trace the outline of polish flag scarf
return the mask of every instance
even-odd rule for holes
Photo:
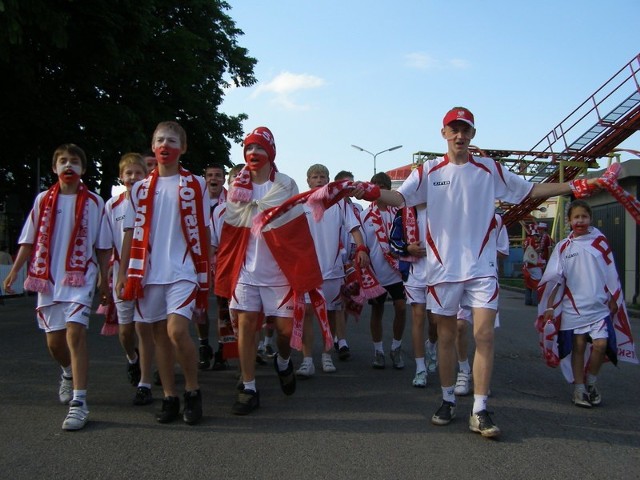
[[[538,292],[539,301],[538,308],[538,316],[534,324],[540,335],[540,345],[546,364],[551,367],[561,366],[562,372],[568,382],[573,383],[573,374],[571,368],[571,339],[572,331],[560,331],[562,315],[562,298],[570,293],[565,292],[565,283],[562,273],[562,252],[572,243],[594,257],[605,278],[605,287],[615,300],[618,308],[616,313],[607,325],[609,332],[607,351],[607,357],[615,364],[620,360],[632,363],[638,363],[625,303],[615,265],[608,256],[610,249],[605,236],[596,228],[592,227],[590,233],[574,238],[573,233],[567,238],[558,243],[549,261],[539,285]],[[561,285],[555,297],[554,312],[553,317],[546,323],[543,317],[552,291],[557,284]],[[585,369],[588,365],[588,359],[591,353],[591,347],[585,350]]]
[[[249,170],[245,167],[236,178],[230,191],[226,205],[225,219],[222,229],[220,247],[217,253],[217,274],[215,280],[215,294],[227,298],[232,298],[245,259],[246,251],[252,233],[261,235],[290,285],[294,302],[294,322],[291,343],[292,348],[299,350],[302,348],[302,325],[305,307],[304,293],[309,293],[312,305],[320,322],[326,349],[331,348],[333,342],[328,323],[325,301],[318,290],[322,286],[323,279],[305,214],[299,202],[290,202],[276,215],[269,214],[291,199],[297,189],[292,179],[276,171],[275,164],[270,177],[273,185],[267,194],[260,200],[252,200],[252,184]]]
[[[196,298],[196,308],[205,309],[208,303],[209,277],[210,272],[206,234],[205,221],[202,211],[203,207],[202,200],[203,193],[199,182],[190,172],[181,167],[179,173],[180,177],[179,184],[178,198],[182,230],[196,270],[199,289]],[[143,181],[138,193],[139,202],[136,211],[136,219],[130,253],[130,259],[123,299],[132,300],[143,297],[142,279],[144,278],[149,250],[149,243],[158,173],[156,168]]]
[[[640,224],[640,201],[631,194],[627,192],[618,184],[617,179],[622,168],[619,163],[612,163],[603,176],[598,179],[598,185],[608,191],[630,214],[637,224]]]
[[[270,222],[287,212],[294,207],[303,203],[307,203],[311,209],[313,218],[318,222],[323,216],[325,211],[349,195],[356,186],[364,188],[365,192],[364,199],[372,202],[380,196],[380,187],[369,182],[353,182],[344,180],[329,183],[321,187],[294,196],[278,207],[266,211],[260,216],[256,218],[254,225],[254,231],[259,231]],[[358,282],[358,295],[352,299],[358,304],[360,298],[369,299],[375,298],[386,292],[379,282],[370,266],[366,267],[358,266],[351,275],[352,282]],[[358,210],[352,206],[357,219],[361,221]],[[355,291],[353,284],[349,291]],[[354,305],[354,311],[358,307]]]
[[[407,246],[411,244],[419,242],[419,231],[417,221],[415,207],[406,207],[401,209],[402,223],[404,236],[404,240]],[[401,255],[398,260],[409,262],[415,262],[419,260],[418,258],[410,255]]]
[[[55,226],[57,207],[57,201],[60,189],[60,184],[56,182],[41,199],[39,207],[39,215],[36,227],[35,247],[29,265],[27,277],[24,284],[26,290],[45,293],[49,290],[51,239]],[[91,252],[88,243],[89,192],[84,183],[80,182],[78,188],[75,206],[75,219],[71,239],[67,248],[63,284],[71,286],[84,286],[86,269]]]

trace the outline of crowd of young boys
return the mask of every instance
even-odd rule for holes
[[[474,116],[465,108],[457,107],[446,113],[441,133],[449,148],[446,155],[417,167],[397,191],[392,191],[390,177],[380,172],[368,182],[354,182],[350,172],[341,171],[331,185],[327,167],[314,164],[306,173],[310,191],[299,195],[297,184],[275,167],[276,147],[272,132],[264,126],[253,129],[244,140],[244,163],[229,173],[229,189],[224,189],[226,168],[218,164],[207,166],[204,179],[182,168],[179,157],[187,151],[186,131],[176,122],[162,122],[154,129],[151,153],[123,155],[119,165],[120,179],[127,190],[105,203],[80,180],[88,165],[84,151],[74,144],[63,144],[54,152],[52,166],[59,182],[38,196],[19,240],[20,250],[3,286],[9,292],[20,268],[28,262],[27,289],[38,292],[37,317],[51,355],[62,368],[58,398],[70,408],[61,428],[68,430],[82,429],[88,420],[86,331],[99,272],[101,301],[115,301],[120,341],[126,357],[130,382],[136,386],[134,405],[151,404],[152,363],[155,357],[163,392],[162,406],[156,421],[167,424],[181,416],[186,424],[199,423],[203,412],[198,370],[227,368],[223,342],[215,353],[209,342],[209,290],[215,292],[219,318],[228,317],[234,328],[240,372],[237,398],[231,409],[235,415],[247,415],[261,406],[255,373],[257,353],[269,347],[283,394],[293,395],[297,379],[314,376],[312,321],[317,317],[323,334],[322,372],[337,371],[330,354],[334,347],[342,361],[351,356],[345,335],[346,311],[368,299],[371,309],[372,368],[386,368],[382,316],[388,295],[394,305],[390,358],[394,370],[405,368],[402,346],[407,298],[411,306],[416,373],[412,385],[425,388],[428,374],[439,370],[443,401],[431,419],[434,425],[446,425],[455,418],[456,394],[467,395],[473,370],[474,400],[468,428],[490,438],[501,433],[487,411],[494,347],[493,341],[498,299],[496,260],[500,220],[494,216],[494,200],[518,203],[527,198],[571,194],[576,184],[530,184],[490,159],[471,156],[468,145],[475,134]],[[304,201],[316,192],[330,187],[347,192],[317,215]],[[466,319],[472,324],[475,348],[472,369],[466,354]],[[184,375],[183,409],[175,382],[176,361]],[[292,346],[303,351],[303,361],[296,370],[291,359]],[[366,211],[355,207],[349,196],[371,201]],[[348,282],[359,284],[361,292],[351,296],[345,287]],[[199,354],[192,337],[193,322],[199,344]],[[577,185],[583,189],[593,188],[594,180]],[[266,324],[271,327],[262,341],[260,332]],[[425,318],[429,327],[427,343],[424,337]]]

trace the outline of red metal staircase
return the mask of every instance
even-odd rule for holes
[[[573,180],[588,167],[598,167],[596,159],[604,157],[640,128],[640,53],[623,67],[546,135],[530,150],[519,155],[516,159],[502,162],[508,169],[523,176],[532,182],[545,183]],[[541,205],[543,200],[526,199],[522,204],[504,206],[504,223],[508,226],[522,220],[532,211]],[[575,138],[574,134],[580,131],[585,132]],[[491,151],[485,151],[488,156],[493,156]]]

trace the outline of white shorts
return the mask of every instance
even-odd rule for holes
[[[135,302],[133,301],[117,301],[115,304],[116,309],[118,318],[118,325],[125,325],[129,324],[133,322]]]
[[[427,302],[426,293],[426,287],[420,287],[405,285],[404,288],[407,302],[409,305],[418,304],[425,304],[425,306]]]
[[[71,322],[78,323],[88,327],[89,323],[90,307],[78,303],[66,302],[60,302],[52,305],[44,306],[40,307],[36,310],[39,327],[47,333],[66,329],[66,323]]]
[[[323,281],[322,288],[318,289],[325,299],[326,305],[326,309],[329,311],[336,311],[342,309],[343,304],[341,292],[341,288],[344,283],[344,278],[338,278],[336,279],[328,279]],[[310,304],[312,303],[308,293],[305,293],[305,303]]]
[[[229,308],[232,309],[250,312],[262,312],[267,316],[273,316],[289,318],[294,316],[293,292],[290,286],[277,286],[273,287],[261,286],[255,286],[238,283],[229,304]]]
[[[460,308],[471,307],[497,310],[498,306],[498,297],[499,287],[496,277],[483,277],[460,282],[451,282],[438,284],[428,287],[428,295],[427,300],[428,308],[435,314],[446,316],[455,316]]]
[[[574,335],[577,334],[586,334],[590,336],[592,340],[600,339],[604,339],[608,338],[608,331],[607,326],[606,319],[602,319],[591,324],[576,328],[573,331]]]
[[[155,323],[161,321],[166,320],[169,314],[178,314],[190,320],[193,316],[198,285],[191,282],[182,280],[172,284],[158,284],[146,285],[144,288],[144,297],[137,300],[135,307],[134,318],[134,322],[151,323]]]

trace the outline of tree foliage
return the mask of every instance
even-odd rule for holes
[[[174,119],[184,126],[188,135],[188,152],[183,158],[187,167],[197,172],[212,161],[229,164],[230,141],[241,142],[243,113],[232,116],[217,111],[227,86],[250,86],[256,82],[252,72],[256,62],[236,41],[243,33],[227,13],[230,7],[226,2],[214,0],[191,0],[187,2],[165,0],[0,0],[0,67],[3,72],[0,107],[0,135],[3,147],[3,161],[0,167],[0,197],[10,194],[8,203],[16,202],[21,211],[29,211],[36,190],[38,164],[43,188],[52,183],[51,156],[58,144],[74,142],[86,151],[90,164],[85,181],[107,199],[118,175],[117,163],[123,152],[148,150],[155,125],[160,121]]]

